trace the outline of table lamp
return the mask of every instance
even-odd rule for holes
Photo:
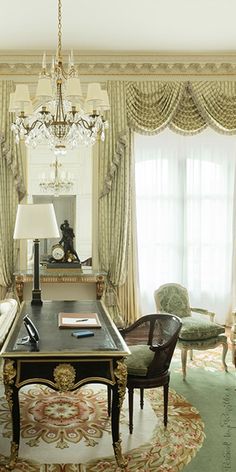
[[[39,247],[40,239],[49,238],[59,238],[60,236],[55,214],[54,208],[52,203],[48,204],[20,204],[18,205],[13,238],[16,239],[33,239],[34,243],[34,262],[33,281],[32,298],[31,305],[42,305],[40,284],[39,265]]]

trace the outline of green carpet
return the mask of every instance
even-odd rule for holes
[[[178,361],[174,360],[172,364],[171,383],[171,388],[186,398],[198,410],[205,425],[205,433],[206,437],[200,450],[187,466],[184,467],[184,472],[232,472],[236,470],[236,372],[231,359],[231,352],[229,351],[227,355],[228,373],[224,372],[221,367],[221,347],[214,350],[194,352],[194,362],[188,361],[187,380],[183,382],[179,374],[181,370],[175,368],[180,365]]]

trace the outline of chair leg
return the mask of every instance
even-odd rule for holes
[[[129,413],[129,431],[131,435],[133,431],[133,388],[129,388],[128,391],[128,395]]]
[[[107,397],[108,413],[109,418],[111,414],[111,388],[109,384],[107,387]]]
[[[192,362],[193,358],[193,351],[191,348],[190,353],[190,359]]]
[[[225,360],[228,349],[228,343],[226,342],[221,344],[223,345],[222,360],[223,366],[225,371],[228,372],[228,368]]]
[[[186,373],[187,357],[187,349],[182,348],[181,350],[181,354],[182,368],[183,375],[183,379],[184,381],[186,377]]]
[[[142,388],[140,388],[140,405],[141,409],[143,409],[144,403],[144,389]]]
[[[164,424],[165,428],[167,427],[168,419],[168,396],[169,388],[169,384],[163,386],[164,394]]]

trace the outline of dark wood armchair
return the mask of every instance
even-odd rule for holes
[[[140,406],[143,410],[144,402],[144,389],[159,387],[163,386],[164,394],[164,425],[167,426],[168,416],[168,396],[170,375],[169,368],[178,337],[182,324],[181,320],[177,316],[169,314],[149,314],[141,317],[130,326],[128,328],[120,330],[129,347],[131,354],[126,360],[128,373],[127,382],[129,410],[129,430],[132,435],[133,428],[133,395],[135,387],[140,389]]]

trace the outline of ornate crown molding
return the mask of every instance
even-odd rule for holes
[[[170,53],[166,54],[154,53],[130,53],[85,52],[81,53],[75,53],[75,61],[78,65],[81,78],[85,78],[95,77],[99,80],[117,79],[132,80],[138,79],[153,80],[157,78],[175,80],[182,80],[190,77],[202,80],[205,78],[231,80],[236,80],[236,53],[224,53],[214,54],[200,53],[196,54],[182,53]],[[42,52],[24,52],[18,53],[3,51],[0,54],[0,77],[6,79],[34,81],[37,77],[41,70]],[[49,59],[55,52],[50,51],[46,52]]]

